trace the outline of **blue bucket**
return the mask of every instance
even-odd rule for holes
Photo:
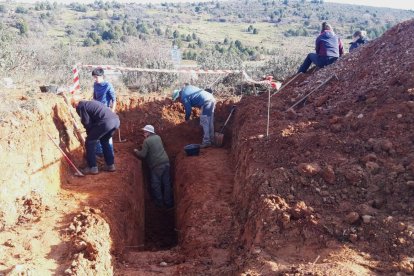
[[[199,154],[200,149],[200,145],[198,144],[189,144],[184,147],[185,153],[186,151],[187,156],[198,156]]]

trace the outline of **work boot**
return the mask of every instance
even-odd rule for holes
[[[87,167],[83,169],[82,168],[81,172],[86,175],[95,175],[99,173],[98,168],[99,167]]]
[[[104,169],[105,171],[110,172],[115,172],[116,170],[115,165],[113,164],[111,165],[106,165]]]
[[[200,145],[200,148],[207,148],[211,146],[211,143],[204,143]]]

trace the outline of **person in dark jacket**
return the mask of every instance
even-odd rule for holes
[[[114,154],[109,145],[109,140],[112,136],[115,130],[119,128],[120,124],[119,118],[110,108],[99,102],[94,100],[92,101],[82,100],[82,98],[78,96],[74,96],[71,101],[72,105],[76,110],[86,131],[87,135],[85,143],[88,167],[81,171],[85,174],[98,174],[98,169],[96,161],[96,145],[99,140],[103,149],[103,153],[106,165],[105,170],[111,172],[115,171],[114,158]]]
[[[187,82],[181,90],[174,90],[172,97],[172,101],[180,100],[184,106],[185,110],[185,120],[188,121],[191,115],[192,107],[196,107],[201,108],[200,124],[203,129],[203,137],[201,147],[203,148],[208,147],[212,145],[214,140],[214,113],[216,101],[212,94],[198,87],[190,85]]]
[[[366,37],[366,32],[364,31],[356,31],[353,35],[353,42],[350,43],[349,53],[350,52],[351,52],[360,46],[368,42],[367,38]]]
[[[344,54],[343,46],[341,40],[333,31],[332,27],[328,23],[324,22],[322,24],[322,30],[320,34],[317,38],[315,43],[315,47],[316,53],[309,53],[305,60],[301,66],[298,71],[299,72],[305,73],[313,62],[317,67],[323,68],[323,67],[333,63],[341,56]]]
[[[143,129],[145,138],[141,150],[134,149],[135,154],[141,159],[144,159],[148,165],[150,169],[151,178],[150,182],[151,191],[151,195],[154,200],[157,207],[164,207],[169,208],[173,207],[173,194],[171,186],[170,173],[170,164],[168,156],[165,150],[160,136],[155,133],[155,128],[151,125],[146,125]]]

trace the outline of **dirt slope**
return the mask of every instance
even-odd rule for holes
[[[382,37],[342,58],[336,63],[314,73],[301,76],[282,92],[271,98],[270,137],[266,139],[267,94],[258,98],[245,98],[238,109],[232,146],[238,161],[235,195],[243,207],[238,216],[245,229],[240,240],[251,250],[239,262],[241,271],[252,271],[289,273],[293,271],[329,274],[365,274],[364,267],[375,273],[387,274],[394,270],[414,274],[414,254],[413,237],[414,225],[412,200],[414,195],[414,163],[412,125],[414,118],[414,19],[398,25],[390,30]],[[298,106],[294,112],[285,112],[289,107],[334,74],[340,79],[330,82],[314,93],[305,103]],[[357,256],[363,256],[353,260],[361,270],[353,271],[351,266],[345,265],[347,271],[339,270],[344,264]],[[323,264],[332,262],[330,269]]]

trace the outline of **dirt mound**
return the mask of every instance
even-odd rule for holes
[[[319,255],[329,263],[328,248],[330,252],[347,249],[368,254],[369,263],[364,265],[373,270],[385,272],[396,271],[414,273],[413,220],[410,214],[414,211],[412,204],[414,172],[413,142],[411,131],[414,118],[414,66],[413,55],[414,19],[395,26],[380,38],[344,57],[334,64],[314,73],[301,76],[279,94],[272,97],[270,119],[270,138],[264,137],[267,120],[267,94],[259,98],[248,98],[242,101],[235,123],[236,127],[232,146],[240,167],[236,176],[236,195],[244,207],[240,212],[241,223],[246,226],[243,241],[254,253],[260,248],[260,257],[271,262],[274,258],[283,259],[288,266],[295,258],[307,263]],[[289,107],[335,73],[339,80],[332,80],[315,92],[292,112],[285,112]],[[255,261],[250,266],[240,260],[242,269],[257,265],[258,256],[248,255]],[[296,261],[296,266],[313,271],[321,270],[327,272],[323,266],[301,267]],[[290,271],[279,264],[274,271]]]

